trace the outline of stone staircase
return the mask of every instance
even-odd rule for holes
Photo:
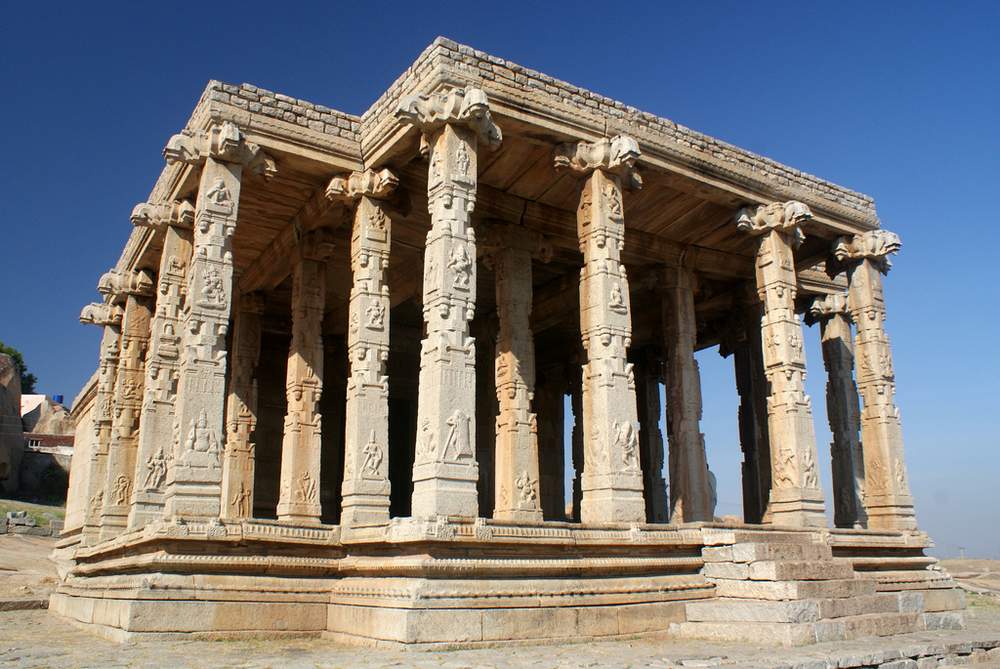
[[[678,637],[735,641],[792,646],[876,636],[885,636],[920,631],[928,628],[921,594],[900,592],[877,592],[875,580],[857,576],[850,560],[834,558],[828,544],[815,542],[811,533],[729,531],[717,533],[714,543],[703,548],[703,575],[716,586],[716,599],[687,603],[686,622],[673,624],[669,631]]]

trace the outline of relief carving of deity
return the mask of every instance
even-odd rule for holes
[[[437,449],[434,432],[429,419],[425,418],[422,423],[416,451],[417,456],[421,456],[432,460],[436,455]]]
[[[612,183],[606,183],[603,189],[603,193],[608,209],[609,216],[614,219],[622,219],[623,213],[621,195],[616,186]]]
[[[609,300],[609,308],[613,311],[617,313],[623,314],[627,312],[627,306],[625,302],[622,289],[620,283],[614,283],[611,289]]]
[[[375,432],[372,429],[369,442],[364,447],[362,451],[363,458],[362,471],[365,478],[380,478],[380,473],[379,469],[383,460],[383,453],[381,447],[376,443]]]
[[[518,490],[518,508],[536,510],[538,506],[537,482],[531,479],[531,478],[526,470],[522,470],[521,474],[515,479],[515,484]]]
[[[379,299],[374,299],[369,305],[366,310],[367,326],[372,329],[384,329],[385,308]]]
[[[625,421],[621,422],[615,421],[613,427],[615,434],[615,439],[614,448],[622,453],[623,461],[625,468],[630,471],[634,471],[639,469],[638,445],[638,436],[633,424],[629,421]]]
[[[223,178],[219,177],[214,181],[212,186],[206,194],[206,199],[212,204],[221,208],[232,208],[232,198]]]
[[[144,479],[143,486],[145,490],[154,490],[159,488],[162,484],[166,474],[166,468],[167,462],[161,447],[153,454],[148,457],[146,461],[147,472]]]
[[[318,492],[316,482],[307,470],[300,476],[296,492],[296,498],[298,502],[305,503],[316,503]]]
[[[464,243],[458,242],[452,248],[448,264],[448,266],[454,273],[454,277],[453,284],[455,287],[468,288],[470,284],[473,269],[472,260]]]
[[[466,458],[472,458],[474,454],[472,450],[469,429],[470,418],[460,410],[455,410],[446,422],[449,428],[443,455],[446,461],[450,454],[453,462]]]
[[[469,176],[470,158],[464,142],[459,142],[455,157],[456,176],[463,177]]]
[[[245,483],[241,481],[239,491],[235,494],[231,500],[231,505],[234,509],[238,517],[245,518],[249,517],[250,513],[250,505],[251,491],[245,487]]]
[[[225,306],[226,296],[222,277],[216,268],[210,268],[206,273],[204,283],[201,289],[199,302],[202,306],[217,307]]]
[[[114,505],[123,506],[127,504],[129,500],[129,494],[131,490],[131,481],[126,475],[119,475],[113,489],[113,495]]]
[[[219,446],[217,438],[212,429],[208,427],[207,415],[204,408],[200,413],[197,419],[193,421],[185,443],[187,450],[196,452],[215,453],[219,453]]]
[[[795,485],[795,479],[792,472],[795,460],[795,455],[793,450],[787,446],[783,446],[778,453],[778,467],[774,477],[777,487],[782,488],[789,487]]]

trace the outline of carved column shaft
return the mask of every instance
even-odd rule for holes
[[[582,375],[577,372],[580,368],[579,364],[574,364],[568,381],[570,393],[571,408],[574,420],[571,430],[571,458],[574,471],[574,477],[572,483],[572,521],[581,523],[581,510],[583,494],[582,489],[582,482],[584,470],[584,431]]]
[[[667,486],[662,473],[665,456],[664,442],[660,424],[662,414],[660,392],[660,361],[648,350],[638,358],[635,371],[640,443],[640,455],[644,484],[644,497],[646,508],[646,522],[665,523],[669,521],[669,510]]]
[[[183,322],[183,309],[187,268],[190,263],[194,207],[187,202],[164,205],[138,205],[131,218],[135,224],[164,228],[164,240],[159,269],[155,311],[152,319],[150,345],[145,368],[145,379],[134,483],[134,502],[129,514],[128,527],[132,530],[162,516],[167,467],[174,435],[174,409],[182,350]],[[161,219],[157,213],[168,214]]]
[[[532,409],[535,381],[534,343],[530,325],[532,302],[532,281],[531,250],[518,244],[512,231],[491,254],[495,275],[497,313],[499,322],[495,364],[496,388],[499,410],[496,420],[495,479],[496,490],[494,518],[527,521],[540,521],[542,517],[539,487],[539,460],[536,416]]]
[[[834,491],[834,525],[842,528],[865,527],[867,520],[862,501],[864,486],[864,467],[859,436],[860,419],[858,394],[853,375],[854,360],[850,319],[846,309],[845,298],[841,295],[829,295],[822,298],[815,298],[810,310],[811,316],[819,322],[820,326],[824,366],[827,372],[826,397],[828,419],[832,435],[831,452],[831,467]]]
[[[292,269],[292,335],[288,358],[286,383],[287,405],[283,433],[279,500],[276,511],[280,521],[319,524],[321,515],[320,491],[321,443],[322,428],[319,407],[323,385],[323,358],[322,322],[325,308],[326,261],[333,249],[327,231],[317,229],[300,239]]]
[[[795,312],[794,303],[797,286],[793,250],[801,238],[800,224],[812,216],[804,204],[789,202],[758,207],[755,211],[743,209],[737,219],[740,229],[760,236],[756,262],[756,275],[758,294],[763,305],[762,332],[765,373],[770,386],[768,401],[768,420],[772,465],[772,486],[766,520],[779,524],[803,526],[825,526],[824,501],[820,490],[816,459],[816,446],[810,401],[803,388],[806,371],[801,322]]]
[[[577,214],[578,236],[584,262],[580,282],[580,328],[587,361],[583,367],[584,470],[582,480],[581,518],[583,522],[642,522],[645,518],[642,475],[640,469],[637,407],[632,365],[625,360],[631,341],[631,322],[627,276],[621,260],[625,232],[622,195],[622,177],[638,185],[633,166],[640,153],[632,138],[619,136],[591,144],[564,145],[557,149],[556,165],[588,175],[582,185]]]
[[[856,329],[855,358],[857,384],[863,405],[861,413],[861,438],[865,471],[864,501],[870,528],[915,529],[916,525],[905,462],[899,410],[895,403],[895,381],[891,349],[884,327],[886,314],[882,278],[889,268],[888,255],[899,250],[900,244],[898,236],[883,230],[875,230],[838,243],[834,251],[840,261],[848,262],[849,283],[848,304]]]
[[[119,355],[115,387],[112,427],[107,463],[107,477],[101,520],[100,539],[105,540],[118,535],[126,528],[133,491],[140,414],[143,403],[144,368],[150,333],[150,306],[148,297],[152,292],[152,280],[146,272],[123,276],[130,285],[122,287],[126,290],[124,314],[122,320],[121,351]]]
[[[700,374],[694,354],[697,335],[694,304],[693,278],[688,270],[681,268],[668,268],[665,273],[664,288],[663,320],[668,441],[670,466],[670,518],[672,523],[713,520],[714,508],[703,435],[700,431],[702,408]]]
[[[107,476],[107,466],[108,452],[111,440],[115,389],[120,349],[122,311],[119,307],[107,304],[91,304],[84,308],[80,319],[83,323],[101,325],[103,329],[100,347],[97,388],[95,397],[94,422],[95,441],[90,455],[87,497],[82,532],[82,545],[94,545],[100,540],[101,514],[103,509]]]
[[[218,520],[221,510],[221,457],[224,435],[224,418],[227,359],[226,339],[232,302],[233,276],[232,239],[236,226],[243,168],[239,163],[224,163],[210,156],[205,158],[197,196],[192,258],[187,273],[187,298],[184,325],[184,348],[179,375],[175,413],[172,460],[168,465],[165,498],[165,516],[172,519],[201,521]]]
[[[390,295],[386,277],[391,243],[391,222],[383,202],[375,197],[388,195],[398,180],[385,169],[382,173],[355,173],[349,177],[360,184],[353,192],[357,199],[351,240],[351,260],[353,279],[349,308],[348,353],[350,372],[347,383],[345,453],[341,526],[353,528],[388,524],[390,499],[389,462],[388,378],[386,369],[390,340]]]
[[[260,355],[261,331],[260,316],[264,302],[259,294],[250,293],[233,297],[235,302],[231,348],[233,357],[226,408],[226,440],[223,463],[221,497],[222,503],[222,517],[233,520],[251,518],[253,514],[255,454],[254,432],[257,422],[257,367]]]
[[[544,520],[565,520],[565,415],[564,400],[566,388],[564,369],[560,366],[544,371],[536,386],[533,406],[536,410],[538,430],[539,470],[540,497]]]

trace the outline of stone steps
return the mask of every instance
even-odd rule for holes
[[[872,580],[853,579],[834,579],[822,581],[784,581],[714,580],[717,597],[770,600],[790,600],[822,598],[827,599],[860,597],[875,594],[877,586]]]
[[[734,641],[769,645],[796,646],[822,642],[841,641],[869,637],[887,636],[922,631],[925,627],[922,613],[873,613],[836,619],[793,623],[786,622],[720,621],[692,621],[672,624],[669,630],[672,635],[683,638]]]
[[[899,597],[893,594],[872,594],[859,597],[831,599],[811,599],[784,601],[764,601],[722,598],[688,604],[687,609],[687,621],[692,622],[771,622],[792,623],[815,622],[824,620],[883,613],[900,613]]]

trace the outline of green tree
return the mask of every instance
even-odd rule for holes
[[[10,356],[14,363],[19,368],[21,383],[21,394],[31,394],[35,393],[35,386],[37,379],[34,375],[28,372],[20,351],[10,346],[6,345],[0,340],[0,353]]]

